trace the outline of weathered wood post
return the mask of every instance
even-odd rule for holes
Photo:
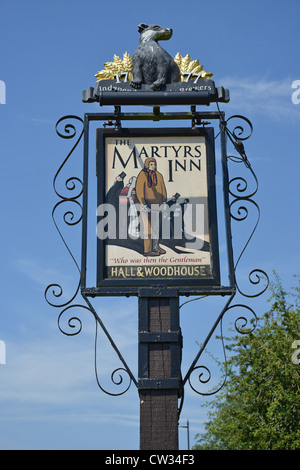
[[[150,298],[143,295],[149,295],[149,289],[141,289],[139,300],[139,376],[140,418],[140,450],[178,450],[178,400],[181,388],[181,376],[180,371],[182,340],[179,322],[179,312],[178,295],[175,289],[171,290],[165,289],[154,289]],[[165,297],[170,294],[174,297]]]

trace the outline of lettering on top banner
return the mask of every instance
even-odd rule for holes
[[[98,286],[105,280],[123,281],[131,280],[133,284],[145,285],[150,280],[163,280],[174,285],[179,280],[194,280],[204,284],[206,279],[212,284],[219,284],[216,211],[214,179],[215,175],[213,133],[212,129],[125,129],[117,131],[97,129],[97,166],[98,182],[97,237],[99,242],[98,251]]]

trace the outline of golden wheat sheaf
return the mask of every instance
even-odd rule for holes
[[[116,77],[117,74],[120,80],[125,80],[129,81],[133,80],[133,76],[132,72],[133,68],[132,58],[126,51],[123,55],[123,59],[116,55],[115,54],[113,62],[108,62],[104,63],[105,69],[98,72],[95,76],[98,81],[117,78]]]
[[[95,76],[98,81],[119,78],[119,80],[129,81],[133,80],[133,64],[131,56],[126,52],[124,52],[122,60],[118,55],[114,55],[113,62],[108,62],[104,63],[105,69],[98,72]],[[204,70],[198,59],[192,60],[189,54],[183,57],[178,51],[174,59],[175,63],[178,65],[180,72],[180,76],[182,83],[188,79],[192,79],[193,76],[198,76],[198,78],[207,79],[211,77],[213,73]]]
[[[198,76],[199,78],[206,79],[210,78],[214,74],[205,70],[204,70],[202,64],[201,66],[198,59],[192,60],[189,54],[183,57],[178,51],[174,59],[175,63],[178,65],[180,72],[182,82],[187,80],[187,78],[191,78],[194,76]]]

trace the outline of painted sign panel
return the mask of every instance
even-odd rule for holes
[[[214,176],[215,168],[213,129],[192,129],[170,128],[166,129],[125,129],[117,130],[97,129],[97,177],[98,193],[97,226],[98,251],[97,268],[97,286],[124,286],[128,285],[145,286],[159,284],[175,286],[186,285],[219,285],[219,271],[217,225]]]

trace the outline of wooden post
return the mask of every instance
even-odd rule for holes
[[[179,310],[178,306],[179,300],[177,294],[173,297],[139,297],[139,385],[140,407],[140,450],[178,450],[178,398],[180,393],[181,381],[180,369],[182,340],[179,325]]]

